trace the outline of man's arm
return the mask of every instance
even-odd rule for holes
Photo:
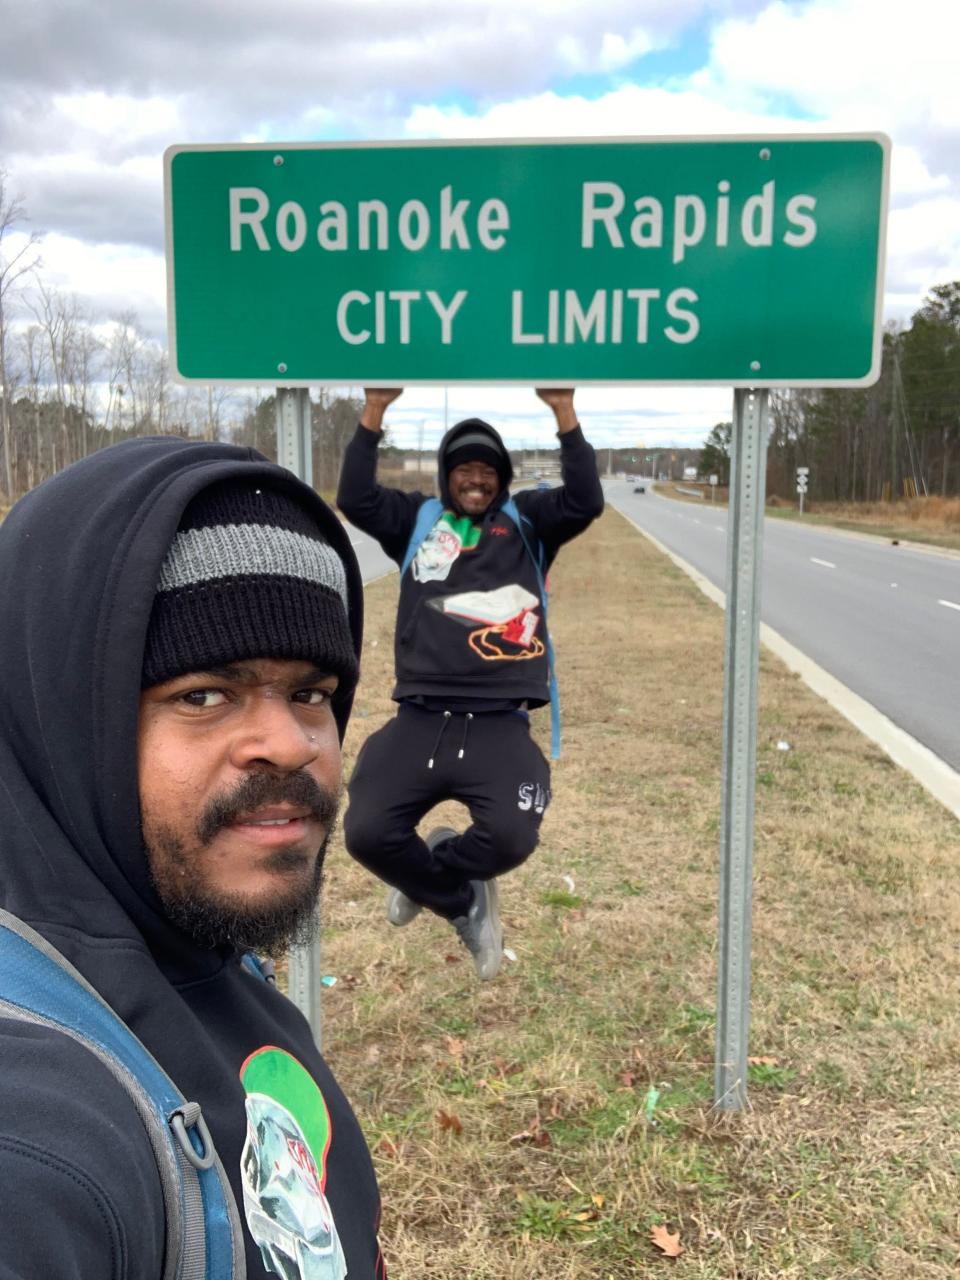
[[[422,497],[379,485],[376,479],[377,449],[383,434],[383,422],[386,410],[401,394],[401,388],[365,389],[365,401],[357,430],[345,451],[336,500],[337,506],[352,523],[378,541],[384,552],[399,563],[403,557]]]
[[[556,421],[559,435],[562,436],[577,428],[579,424],[576,412],[574,408],[574,389],[550,388],[537,388],[536,395],[553,410]]]
[[[561,486],[544,492],[528,491],[517,494],[518,506],[530,519],[550,559],[560,545],[581,533],[603,512],[604,500],[593,447],[585,440],[575,409],[573,389],[537,388],[536,395],[553,410],[560,442],[560,457],[563,482]]]
[[[0,1060],[5,1066],[0,1111],[0,1279],[11,1280],[159,1280],[163,1274],[165,1236],[162,1188],[155,1158],[133,1101],[108,1070],[88,1049],[53,1028],[0,1019]]]

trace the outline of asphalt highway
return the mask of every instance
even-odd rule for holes
[[[960,557],[899,545],[884,540],[768,518],[764,522],[761,613],[766,624],[952,767],[960,772]],[[726,591],[727,510],[708,501],[682,503],[655,495],[648,483],[644,495],[635,494],[632,482],[608,479],[604,486],[608,502],[722,589]]]

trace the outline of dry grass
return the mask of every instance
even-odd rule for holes
[[[761,659],[751,1052],[755,1057],[748,1112],[727,1118],[711,1111],[722,661],[722,614],[618,515],[612,511],[564,552],[553,572],[553,614],[565,718],[563,758],[554,769],[555,798],[535,857],[501,883],[505,927],[518,961],[482,988],[448,926],[431,916],[399,931],[384,924],[381,886],[336,849],[326,891],[324,967],[339,979],[325,1004],[325,1051],[361,1117],[377,1162],[384,1199],[383,1238],[392,1280],[610,1280],[670,1273],[682,1280],[948,1280],[960,1267],[960,974],[957,822],[771,657]],[[388,715],[396,577],[370,587],[364,679],[348,740],[348,757]],[[682,1234],[683,1256],[666,1260],[649,1243],[650,1226],[661,1221]],[[548,712],[537,716],[541,743],[548,734]]]
[[[942,548],[960,550],[960,497],[931,496],[887,502],[836,502],[806,501],[803,522],[874,534],[892,539],[923,542]],[[654,488],[663,495],[679,501],[710,502],[710,486],[697,483],[683,484],[683,488],[700,489],[704,497],[699,498],[678,492],[675,484],[658,483]],[[801,520],[797,501],[774,496],[768,497],[766,513],[782,519]],[[725,506],[729,491],[719,488],[714,500]]]

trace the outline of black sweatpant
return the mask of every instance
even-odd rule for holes
[[[432,711],[403,703],[394,719],[369,737],[361,749],[348,787],[349,805],[344,818],[345,844],[351,855],[380,878],[420,904],[449,919],[465,915],[472,898],[469,881],[491,879],[522,864],[535,849],[543,815],[550,798],[550,767],[530,733],[525,711],[473,713]],[[467,806],[473,821],[464,833],[430,851],[414,828],[434,805],[453,799]]]

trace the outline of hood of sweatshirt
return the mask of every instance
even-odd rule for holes
[[[231,478],[259,480],[290,491],[311,513],[346,567],[351,633],[359,655],[362,627],[362,586],[355,558],[341,523],[310,488],[251,450],[227,445],[160,438],[128,441],[101,451],[48,480],[19,502],[0,526],[0,775],[0,904],[48,937],[94,980],[80,953],[121,941],[146,945],[157,965],[172,982],[189,981],[217,969],[226,957],[197,946],[165,918],[150,882],[140,830],[136,740],[144,641],[161,564],[187,503],[206,486]],[[354,692],[349,686],[338,692],[334,706],[342,739]]]
[[[450,509],[453,505],[449,490],[446,471],[443,464],[445,453],[454,447],[457,439],[463,435],[484,434],[490,437],[492,447],[495,451],[502,452],[505,460],[505,470],[500,491],[487,510],[497,510],[506,499],[513,476],[513,468],[509,453],[500,435],[491,425],[480,419],[469,419],[457,423],[444,434],[438,449],[438,490],[443,506]]]

